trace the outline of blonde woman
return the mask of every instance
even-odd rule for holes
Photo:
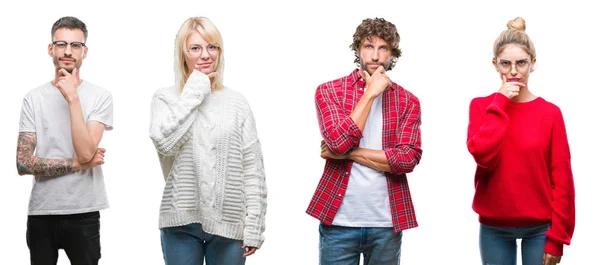
[[[266,188],[261,149],[251,109],[244,97],[239,93],[223,85],[224,57],[223,41],[219,32],[209,19],[202,17],[192,17],[185,21],[177,34],[175,46],[175,86],[158,90],[152,98],[150,136],[157,150],[166,183],[161,204],[159,222],[164,260],[167,265],[200,264],[233,264],[244,264],[246,256],[252,255],[262,245],[264,238],[266,203]]]
[[[479,214],[480,228],[480,249],[482,264],[517,265],[516,240],[521,237],[522,265],[553,265],[559,263],[563,252],[563,245],[569,244],[574,231],[575,219],[574,187],[570,161],[570,154],[564,121],[559,107],[532,93],[528,84],[531,73],[535,69],[536,55],[533,43],[525,31],[525,21],[519,17],[508,22],[508,29],[502,32],[495,42],[493,64],[500,77],[501,85],[498,91],[488,96],[475,98],[471,101],[467,145],[477,164],[473,208]]]

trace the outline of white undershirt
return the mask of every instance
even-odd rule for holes
[[[345,195],[333,221],[333,225],[356,227],[393,227],[392,222],[386,176],[381,172],[355,162],[354,162],[350,173],[350,177]],[[382,102],[382,97],[380,94],[374,101],[372,105],[364,128],[359,146],[363,148],[378,150],[382,150],[382,129],[383,125]]]

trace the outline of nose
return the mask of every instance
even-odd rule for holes
[[[518,72],[517,73],[517,68],[516,64],[511,64],[511,74],[512,76],[516,76]]]
[[[72,53],[72,49],[70,44],[67,44],[64,52],[65,55],[71,55]]]
[[[371,55],[372,59],[373,62],[377,62],[379,59],[379,50],[377,49],[374,50],[376,51],[373,51]]]
[[[208,50],[208,48],[204,47],[201,48],[200,58],[203,60],[208,60],[210,57]]]

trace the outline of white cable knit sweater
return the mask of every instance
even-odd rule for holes
[[[247,102],[242,95],[228,88],[224,88],[211,93],[209,77],[195,69],[188,79],[180,95],[178,95],[176,86],[157,90],[152,100],[150,130],[150,136],[158,152],[166,183],[161,204],[159,228],[181,226],[193,223],[201,223],[204,231],[208,233],[243,241],[246,246],[261,247],[264,237],[267,192],[260,144],[257,135],[254,118]]]

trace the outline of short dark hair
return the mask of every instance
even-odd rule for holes
[[[87,40],[88,34],[86,25],[82,21],[77,18],[69,16],[67,16],[59,19],[53,24],[51,32],[51,39],[53,40],[54,35],[57,30],[61,28],[76,29],[80,29],[84,34],[84,41]]]
[[[401,55],[401,50],[399,46],[400,37],[398,33],[395,25],[382,18],[368,18],[363,20],[361,24],[356,29],[356,31],[353,36],[353,43],[349,46],[355,53],[355,63],[360,63],[360,48],[362,41],[366,39],[370,40],[374,36],[381,38],[390,45],[392,59],[389,68],[384,70],[390,70],[394,67],[396,62]]]

